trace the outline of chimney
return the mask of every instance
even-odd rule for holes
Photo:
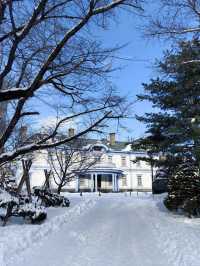
[[[115,134],[116,135],[115,133],[111,133],[109,134],[110,140],[110,144],[111,146],[115,145],[116,138]]]
[[[73,128],[69,128],[68,131],[68,137],[70,138],[74,136],[75,134],[75,129]]]

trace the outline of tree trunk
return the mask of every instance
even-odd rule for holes
[[[57,190],[57,193],[60,194],[62,189],[63,185],[64,184],[60,183]]]

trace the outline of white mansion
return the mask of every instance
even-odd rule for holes
[[[96,153],[101,152],[102,155],[99,161],[93,165],[83,174],[77,174],[75,178],[66,185],[64,189],[71,192],[88,191],[94,192],[99,190],[107,192],[110,191],[116,192],[121,191],[135,191],[139,190],[144,191],[152,191],[152,175],[154,171],[148,163],[143,161],[133,162],[137,157],[148,156],[146,152],[138,151],[132,151],[130,143],[115,140],[115,133],[110,133],[109,138],[101,140],[89,139],[87,141],[87,151]],[[31,171],[31,186],[37,186],[42,185],[44,181],[44,170],[49,168],[47,161],[47,151],[42,153],[38,153],[34,161]],[[74,133],[73,129],[69,129],[69,135]]]

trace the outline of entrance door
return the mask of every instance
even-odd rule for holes
[[[98,192],[101,188],[101,181],[102,175],[98,174],[97,177],[97,190]]]

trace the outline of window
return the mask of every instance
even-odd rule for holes
[[[127,186],[127,179],[128,178],[124,177],[122,179],[122,186]]]
[[[79,182],[80,186],[84,186],[85,184],[85,180],[82,176],[79,180]]]
[[[93,149],[93,151],[102,151],[103,148],[100,146],[94,146]]]
[[[142,186],[142,177],[143,176],[139,175],[137,177],[137,184],[138,186]]]
[[[86,155],[82,155],[81,157],[81,161],[84,162],[85,162],[87,158]]]
[[[110,186],[112,186],[112,175],[108,175],[107,178],[109,187]]]
[[[121,164],[122,166],[126,166],[126,156],[122,156],[121,159]]]
[[[96,155],[94,159],[95,159],[95,162],[100,162],[101,160],[101,156],[100,155]]]
[[[110,154],[108,157],[108,162],[111,163],[112,163],[112,156]]]

